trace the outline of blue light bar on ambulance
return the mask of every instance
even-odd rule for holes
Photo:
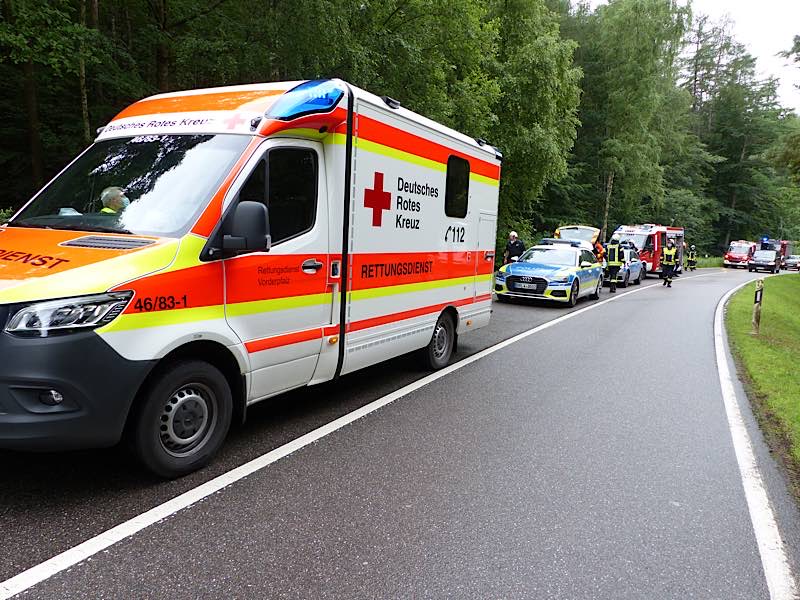
[[[269,119],[288,121],[311,114],[329,112],[336,106],[345,94],[343,87],[337,82],[329,80],[312,80],[301,84],[290,90],[281,96],[267,112],[265,116]]]

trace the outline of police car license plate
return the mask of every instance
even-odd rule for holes
[[[521,289],[527,289],[536,290],[538,286],[534,283],[530,283],[518,282],[515,286]]]

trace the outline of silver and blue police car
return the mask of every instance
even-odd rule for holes
[[[502,302],[514,297],[557,301],[574,307],[580,297],[588,296],[597,300],[601,291],[603,280],[603,270],[592,251],[582,247],[579,242],[567,243],[547,243],[533,246],[520,256],[518,261],[505,265],[496,273],[494,289],[498,300]]]

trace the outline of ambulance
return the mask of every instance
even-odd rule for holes
[[[642,225],[624,225],[617,228],[613,235],[622,241],[631,243],[635,246],[646,269],[646,273],[661,273],[661,265],[660,261],[662,249],[666,246],[668,240],[672,240],[677,250],[677,261],[676,272],[682,272],[685,231],[682,227],[665,226],[654,224],[646,224]]]
[[[501,154],[483,140],[470,138],[403,108],[395,99],[377,96],[336,79],[193,90],[152,96],[127,107],[101,130],[95,141],[0,228],[0,448],[47,451],[111,446],[124,439],[147,470],[165,478],[180,476],[207,464],[223,442],[232,422],[243,420],[249,405],[296,387],[318,384],[412,351],[418,351],[431,369],[448,365],[460,335],[488,324],[490,317]]]

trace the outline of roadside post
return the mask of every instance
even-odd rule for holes
[[[754,335],[758,335],[760,330],[761,307],[763,295],[764,279],[762,278],[757,280],[755,290],[752,323],[753,328],[751,334]]]

